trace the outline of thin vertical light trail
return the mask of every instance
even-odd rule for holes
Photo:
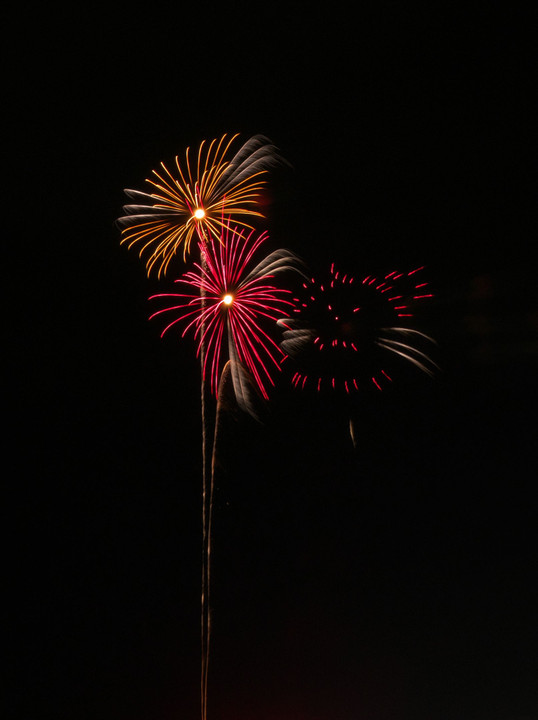
[[[253,257],[268,237],[266,232],[258,236],[231,227],[228,219],[218,240],[199,233],[200,262],[176,281],[188,292],[158,294],[152,298],[175,298],[176,304],[154,312],[151,317],[159,316],[163,313],[178,312],[178,316],[165,326],[162,336],[180,321],[186,322],[181,336],[192,330],[197,341],[201,371],[202,437],[203,470],[202,501],[201,656],[200,692],[201,696],[201,720],[207,720],[208,712],[209,662],[211,647],[211,539],[216,448],[222,407],[223,384],[229,377],[232,382],[235,400],[241,409],[256,415],[253,386],[262,398],[268,399],[268,386],[274,385],[270,370],[282,371],[278,359],[283,356],[282,350],[265,329],[294,307],[290,291],[273,284],[275,276],[286,270],[296,270],[296,258],[286,250],[276,250],[255,262]],[[208,410],[208,398],[210,393],[218,398],[215,415]]]
[[[175,169],[169,169],[164,163],[147,178],[148,192],[125,189],[129,202],[123,207],[124,215],[116,220],[122,234],[121,244],[137,247],[140,257],[145,256],[148,275],[155,271],[158,277],[164,276],[181,247],[185,261],[192,242],[198,240],[200,251],[199,275],[188,272],[183,281],[196,288],[197,295],[168,295],[191,300],[168,310],[189,309],[164,329],[163,334],[180,319],[192,318],[183,334],[194,325],[201,369],[202,481],[201,678],[201,719],[207,720],[208,670],[211,633],[210,600],[210,566],[212,510],[218,419],[221,408],[218,384],[231,374],[238,405],[250,412],[248,393],[235,385],[241,374],[239,365],[245,362],[265,393],[262,375],[257,372],[256,363],[261,363],[268,380],[272,382],[265,367],[266,356],[275,363],[272,353],[280,350],[256,323],[256,317],[276,318],[270,313],[291,304],[269,288],[259,285],[265,269],[266,278],[283,269],[291,256],[272,254],[245,278],[247,265],[267,235],[254,239],[252,219],[264,217],[259,206],[259,193],[265,186],[268,169],[282,161],[273,145],[262,135],[254,135],[233,153],[232,149],[238,134],[201,142],[195,157],[187,147],[183,160],[176,154]],[[221,304],[233,304],[235,298],[230,294],[228,303],[221,289],[242,284],[245,297],[242,315],[238,312],[237,326],[242,348],[232,348],[236,357],[232,368],[227,362],[220,377],[222,347],[227,333],[226,317],[236,311],[233,307],[228,314],[221,312]],[[208,397],[211,393],[217,396],[215,416],[209,411]],[[250,292],[249,281],[251,275],[258,284],[258,291]],[[236,228],[252,232],[245,238]],[[232,216],[236,230],[229,231]],[[213,249],[209,257],[206,251],[210,245]],[[219,245],[219,254],[214,250],[214,244]],[[253,328],[248,336],[248,324]],[[237,384],[247,386],[239,380]]]
[[[204,368],[206,351],[203,333],[200,346],[201,380],[201,404],[202,426],[202,566],[201,589],[201,676],[200,680],[201,702],[201,720],[206,720],[207,716],[207,652],[209,644],[208,590],[208,580],[207,573],[208,569],[207,550],[207,458],[208,454],[207,443],[207,428],[208,418],[206,404],[206,386]],[[200,290],[200,304],[203,312],[205,308],[205,289],[201,285]],[[201,266],[204,267],[204,254],[201,252]]]
[[[218,434],[227,382],[230,374],[230,360],[225,365],[220,378],[211,455],[211,465],[209,479],[209,490],[207,500],[205,504],[205,625],[205,644],[203,649],[202,692],[202,720],[206,720],[207,716],[208,683],[211,642],[211,561],[212,531],[214,496]]]

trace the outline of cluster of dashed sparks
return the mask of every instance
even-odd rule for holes
[[[292,319],[283,319],[278,322],[284,329],[281,347],[297,368],[291,380],[296,387],[313,387],[318,391],[329,389],[351,393],[371,387],[381,391],[392,380],[391,361],[396,356],[409,362],[424,372],[432,374],[435,364],[421,348],[423,343],[433,342],[427,335],[414,329],[411,325],[417,303],[433,297],[428,282],[419,280],[423,266],[405,273],[393,271],[381,277],[369,275],[357,281],[354,276],[339,272],[332,263],[328,276],[322,282],[313,278],[303,283],[301,297],[293,298],[296,304]]]

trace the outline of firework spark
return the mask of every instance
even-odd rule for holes
[[[433,342],[431,338],[411,326],[417,305],[433,296],[428,283],[420,280],[421,268],[404,273],[394,271],[382,276],[370,275],[358,280],[351,275],[337,271],[333,263],[327,276],[321,282],[313,278],[303,283],[301,297],[295,297],[294,317],[278,320],[284,330],[281,346],[285,354],[295,360],[298,369],[293,376],[293,384],[299,388],[312,387],[317,390],[341,391],[350,394],[370,388],[380,391],[392,383],[394,374],[391,362],[397,357],[405,360],[425,373],[432,374],[436,366],[421,346]]]
[[[257,208],[259,195],[265,184],[264,175],[270,166],[278,161],[276,150],[265,137],[258,135],[252,137],[232,156],[232,146],[238,135],[228,138],[225,134],[220,140],[202,141],[194,160],[188,147],[183,162],[176,156],[174,169],[170,170],[161,162],[161,169],[152,171],[152,177],[145,180],[154,189],[149,193],[128,189],[124,191],[133,203],[123,206],[124,214],[117,222],[122,231],[122,244],[140,247],[139,256],[147,254],[146,266],[148,275],[156,268],[158,277],[165,274],[173,258],[182,246],[184,260],[189,251],[193,238],[204,241],[221,236],[224,215],[232,217],[235,223],[244,228],[252,229],[248,219],[263,216]]]
[[[187,292],[155,295],[151,298],[176,298],[181,302],[153,313],[152,318],[165,313],[179,313],[163,330],[163,335],[178,323],[185,324],[182,336],[193,330],[198,343],[198,354],[205,348],[202,373],[210,382],[211,391],[217,396],[222,369],[226,361],[230,360],[234,392],[239,405],[252,412],[249,387],[253,383],[263,398],[268,399],[268,386],[273,385],[272,370],[279,370],[283,352],[268,332],[269,326],[284,314],[288,316],[294,305],[290,291],[274,286],[274,276],[286,270],[296,270],[296,258],[286,250],[276,250],[255,264],[254,256],[268,238],[266,231],[256,237],[254,231],[247,234],[236,227],[232,228],[228,220],[218,240],[211,239],[206,243],[199,243],[203,263],[194,265],[194,270],[187,272],[177,281]]]

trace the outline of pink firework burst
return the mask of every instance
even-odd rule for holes
[[[292,383],[297,387],[311,387],[317,390],[341,391],[348,394],[368,389],[382,390],[391,384],[396,372],[394,360],[404,360],[425,373],[432,374],[436,365],[424,350],[426,345],[432,342],[432,338],[414,328],[415,313],[418,305],[433,297],[429,283],[421,278],[423,267],[406,272],[393,271],[382,275],[370,275],[360,278],[337,270],[333,263],[328,274],[321,281],[313,278],[303,283],[301,291],[294,299],[296,305],[291,319],[283,319],[278,322],[284,329],[281,347],[296,365]]]
[[[154,295],[150,298],[175,298],[180,302],[152,313],[151,318],[170,313],[178,314],[164,329],[161,336],[177,324],[183,324],[182,337],[192,330],[198,343],[197,356],[205,349],[202,373],[210,382],[211,391],[217,396],[222,369],[227,361],[231,362],[235,396],[242,407],[249,408],[245,368],[263,398],[268,399],[268,385],[274,385],[272,370],[279,371],[283,352],[270,334],[270,329],[282,315],[288,316],[294,305],[291,291],[274,285],[274,277],[286,270],[295,270],[296,257],[285,249],[275,250],[255,263],[255,255],[268,238],[266,231],[256,236],[255,231],[245,234],[245,230],[232,229],[228,220],[219,239],[200,244],[201,262],[176,281],[186,292]]]

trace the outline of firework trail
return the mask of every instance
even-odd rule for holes
[[[123,235],[120,243],[138,247],[140,258],[145,254],[148,277],[155,270],[159,278],[166,273],[172,260],[182,247],[184,261],[194,238],[200,246],[200,267],[203,273],[207,271],[205,244],[215,239],[221,239],[224,227],[224,216],[233,218],[235,224],[244,229],[252,229],[251,220],[263,217],[258,208],[261,192],[265,185],[265,175],[269,168],[282,161],[273,145],[262,135],[254,135],[235,152],[233,148],[238,134],[202,142],[193,157],[187,147],[184,159],[175,158],[175,166],[170,170],[163,162],[146,182],[152,187],[150,193],[126,188],[125,192],[131,202],[123,207],[124,215],[116,221]],[[207,306],[204,284],[199,286],[199,302],[203,317],[200,326],[199,355],[202,367],[201,390],[202,434],[202,512],[203,534],[202,567],[202,716],[205,720],[207,712],[207,685],[206,656],[209,646],[209,633],[208,604],[206,599],[209,558],[210,499],[212,490],[208,491],[208,470],[213,464],[209,442],[211,419],[206,406],[206,352],[205,311]],[[248,382],[238,354],[230,368],[234,378],[234,387],[243,388],[235,394],[246,403]],[[217,429],[215,424],[215,443]]]
[[[283,313],[288,314],[294,306],[290,291],[274,285],[274,278],[285,271],[296,269],[297,259],[286,250],[277,250],[258,260],[257,253],[268,238],[267,233],[257,234],[231,227],[229,219],[218,240],[212,238],[200,244],[201,262],[176,281],[185,292],[156,294],[149,299],[174,300],[173,304],[152,313],[151,318],[171,313],[176,316],[163,328],[162,336],[179,323],[183,326],[182,337],[191,331],[197,341],[203,376],[209,383],[211,391],[217,398],[217,403],[209,490],[204,481],[203,500],[202,655],[202,719],[206,718],[209,656],[211,628],[210,606],[211,572],[211,536],[216,446],[225,385],[231,381],[234,397],[239,407],[256,417],[256,397],[267,399],[269,386],[274,384],[272,374],[281,370],[282,350],[269,333]]]

